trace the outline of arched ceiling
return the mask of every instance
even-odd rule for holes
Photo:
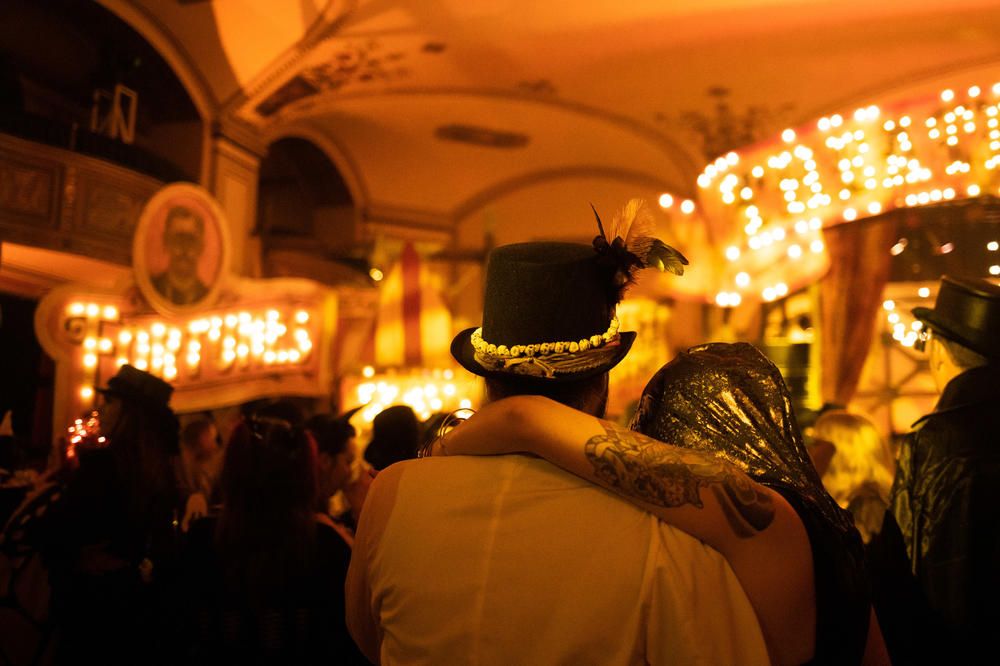
[[[982,73],[1000,74],[1000,6],[986,0],[671,0],[595,0],[588,2],[521,0],[297,0],[101,0],[155,42],[170,41],[173,66],[191,69],[180,79],[205,88],[192,96],[216,101],[214,121],[236,122],[271,140],[288,134],[291,127],[305,128],[338,152],[333,161],[353,172],[346,177],[363,207],[399,211],[399,216],[454,222],[510,192],[556,179],[597,179],[625,198],[668,191],[683,197],[697,196],[696,178],[709,156],[836,112],[850,112],[858,104],[877,103],[947,79],[980,76],[971,82],[989,84]]]

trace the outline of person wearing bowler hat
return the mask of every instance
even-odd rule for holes
[[[87,432],[68,450],[58,483],[51,487],[50,502],[32,527],[30,537],[46,564],[52,589],[51,617],[57,641],[54,652],[57,663],[72,663],[95,660],[104,663],[134,663],[150,660],[152,652],[165,648],[159,640],[167,616],[163,602],[176,559],[173,523],[179,503],[172,465],[177,452],[178,421],[168,403],[174,388],[163,380],[129,365],[122,365],[99,391],[101,397],[96,416],[87,420]]]
[[[179,453],[179,421],[169,405],[174,386],[158,377],[127,364],[119,367],[115,375],[109,379],[105,388],[98,389],[102,399],[98,411],[101,434],[105,436],[110,457],[114,462],[115,474],[128,496],[128,509],[130,521],[147,525],[152,521],[163,523],[172,521],[171,514],[178,504],[178,487],[174,473],[175,460]]]
[[[378,413],[372,421],[372,437],[364,452],[364,458],[376,470],[381,470],[399,461],[415,458],[417,454],[420,424],[412,408],[407,405],[393,405]]]
[[[360,520],[346,588],[348,628],[369,660],[384,663],[599,664],[664,663],[768,663],[767,648],[751,603],[723,557],[696,539],[602,489],[538,457],[522,455],[443,456],[436,454],[397,463],[383,469],[373,481]],[[459,332],[451,344],[452,355],[466,370],[485,379],[487,406],[541,396],[597,417],[603,416],[608,393],[608,372],[626,357],[637,333],[621,330],[615,308],[637,268],[686,262],[679,253],[652,239],[629,245],[641,234],[622,231],[608,236],[601,232],[592,245],[563,242],[527,242],[494,248],[487,261],[482,327]],[[636,202],[630,202],[611,229],[623,229],[617,222],[638,215]],[[508,415],[512,421],[526,418],[515,410]]]
[[[947,646],[947,658],[963,664],[995,650],[992,637],[1000,617],[996,607],[1000,596],[1000,423],[1000,287],[984,279],[944,276],[933,308],[915,307],[913,314],[923,325],[919,346],[928,353],[929,369],[940,395],[933,411],[917,420],[901,446],[894,483],[890,495],[890,507],[908,556],[910,569],[940,631],[941,642]]]

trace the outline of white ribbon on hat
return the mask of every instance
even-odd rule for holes
[[[575,374],[601,366],[613,358],[618,352],[619,341],[617,339],[611,343],[598,348],[576,353],[560,353],[541,356],[524,356],[514,357],[478,352],[473,357],[486,370],[497,372],[508,372],[512,374],[536,377],[553,378],[559,375]]]

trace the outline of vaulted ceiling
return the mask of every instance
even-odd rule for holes
[[[519,0],[99,0],[146,37],[173,67],[203,116],[225,126],[240,127],[268,142],[287,136],[307,137],[327,152],[344,175],[358,204],[372,217],[448,226],[518,193],[530,192],[540,214],[565,206],[568,196],[607,207],[634,195],[697,197],[696,179],[704,164],[720,152],[777,136],[783,128],[811,123],[821,116],[968,83],[992,84],[1000,73],[1000,7],[986,0],[627,0],[558,1]]]
[[[697,173],[712,153],[775,134],[783,128],[935,83],[943,77],[976,77],[976,70],[1000,63],[1000,11],[992,1],[881,0],[753,0],[538,2],[534,0],[300,0],[291,3],[266,0],[104,0],[103,4],[134,26],[167,56],[204,112],[227,121],[235,118],[271,138],[295,132],[320,138],[349,177],[367,206],[456,219],[492,199],[528,185],[577,175],[605,180],[627,191],[666,191],[693,197]]]

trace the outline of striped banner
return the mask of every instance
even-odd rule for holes
[[[434,274],[421,259],[411,241],[404,246],[399,260],[380,284],[379,302],[375,338],[375,366],[379,368],[394,367],[418,368],[423,367],[447,367],[451,365],[449,348],[452,335],[450,314],[440,296],[440,276]]]

